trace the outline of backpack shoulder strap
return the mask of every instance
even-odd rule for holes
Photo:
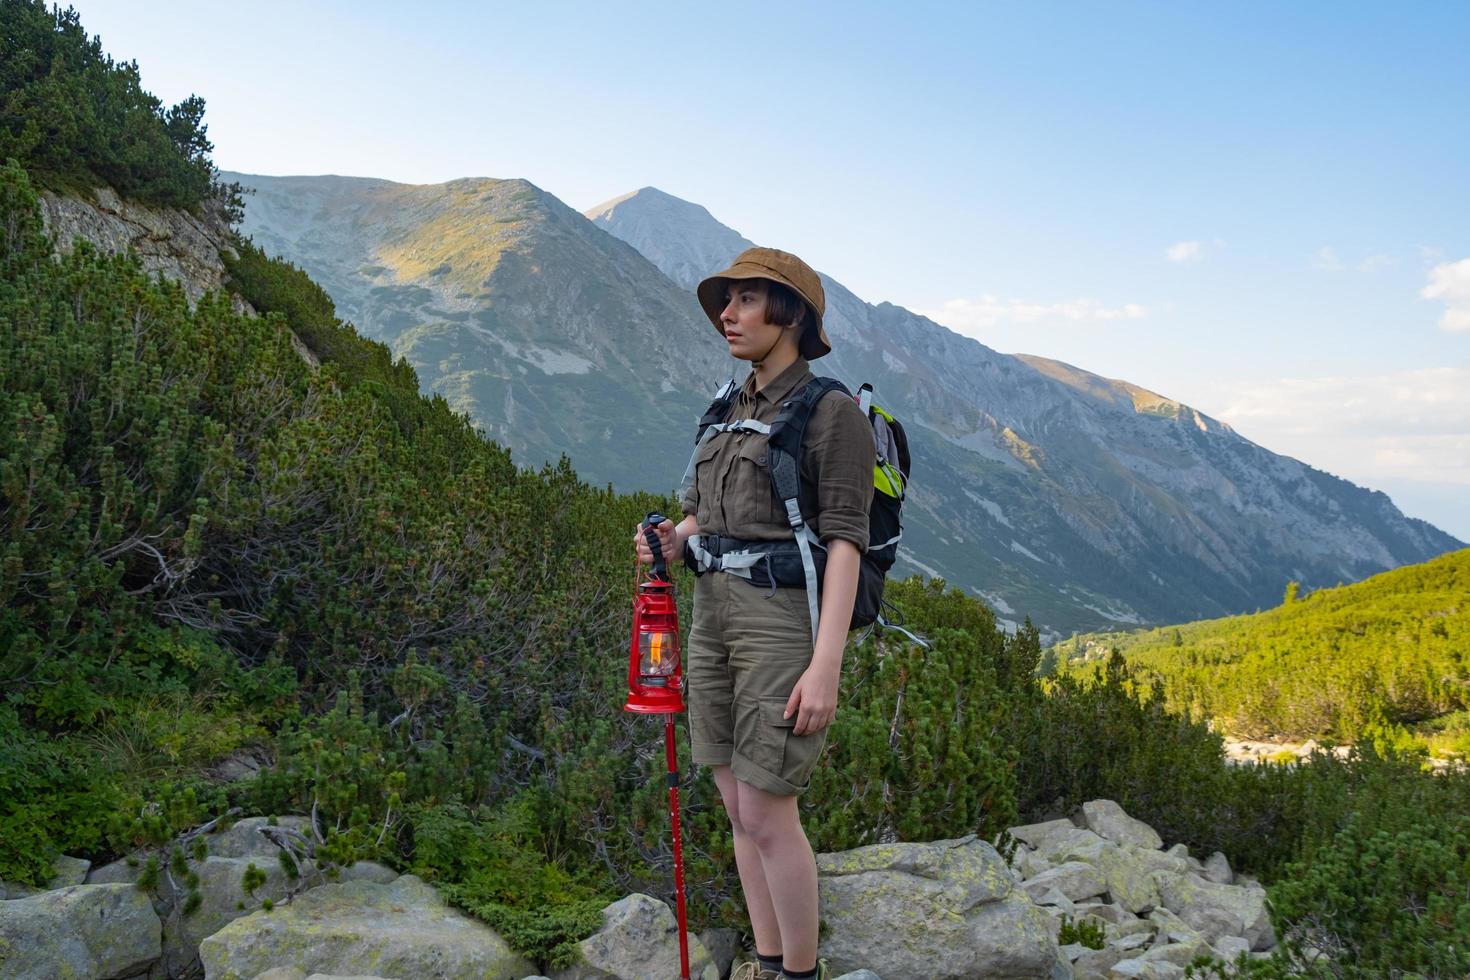
[[[807,424],[818,401],[830,391],[839,390],[851,397],[850,391],[837,379],[816,376],[800,390],[785,401],[772,425],[768,439],[769,470],[775,497],[782,502],[799,500],[799,469],[802,443]]]
[[[716,394],[712,402],[700,419],[695,441],[696,445],[701,442],[710,426],[723,423],[728,415],[733,404],[737,390],[735,381],[732,377]]]
[[[830,391],[841,390],[850,397],[848,389],[834,378],[816,377],[785,401],[770,429],[767,442],[768,470],[775,496],[781,502],[797,543],[803,566],[813,643],[817,636],[819,621],[819,590],[812,547],[822,547],[805,521],[800,509],[800,491],[799,468],[802,441],[807,423],[818,401]]]

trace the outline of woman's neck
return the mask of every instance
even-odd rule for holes
[[[756,390],[760,391],[789,367],[798,359],[799,353],[794,343],[780,343],[763,361],[752,364]]]

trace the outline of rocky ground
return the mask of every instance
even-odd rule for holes
[[[1012,828],[1015,849],[1009,862],[991,845],[974,837],[927,843],[884,844],[818,856],[824,933],[822,951],[838,980],[956,980],[986,977],[1042,980],[1183,977],[1185,965],[1201,955],[1227,960],[1267,956],[1276,942],[1260,883],[1234,874],[1223,854],[1193,857],[1182,844],[1165,849],[1158,833],[1108,800],[1086,803],[1078,817]],[[47,890],[0,886],[0,975],[17,980],[50,980],[57,977],[127,980],[203,976],[208,980],[330,980],[335,977],[411,980],[538,980],[534,965],[515,953],[493,929],[454,910],[426,882],[365,861],[345,870],[336,882],[288,880],[273,841],[306,818],[247,819],[208,837],[209,855],[197,865],[200,907],[183,917],[165,895],[152,897],[136,886],[141,864],[124,860],[98,868],[63,857]],[[603,928],[580,944],[581,962],[541,980],[664,980],[678,975],[677,926],[668,905],[634,893],[606,907]],[[690,938],[691,975],[699,980],[721,980],[747,953],[734,929],[711,929]],[[252,863],[265,881],[247,894],[241,880]]]

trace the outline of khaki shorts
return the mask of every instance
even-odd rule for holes
[[[768,598],[768,591],[729,573],[713,572],[699,576],[696,582],[693,626],[689,637],[687,661],[689,723],[694,762],[707,765],[730,765],[736,779],[776,795],[797,795],[805,790],[825,742],[826,730],[801,737],[791,733],[797,717],[781,718],[792,689],[811,661],[813,651],[806,594],[803,589],[781,588]]]

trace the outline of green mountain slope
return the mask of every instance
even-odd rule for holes
[[[1422,563],[1389,571],[1355,584],[1320,590],[1258,613],[1123,634],[1088,634],[1056,645],[1057,656],[1073,664],[1102,657],[1108,649],[1117,648],[1143,676],[1161,679],[1170,706],[1214,719],[1219,728],[1244,736],[1330,737],[1349,741],[1387,725],[1413,725],[1470,707],[1470,548]]]

